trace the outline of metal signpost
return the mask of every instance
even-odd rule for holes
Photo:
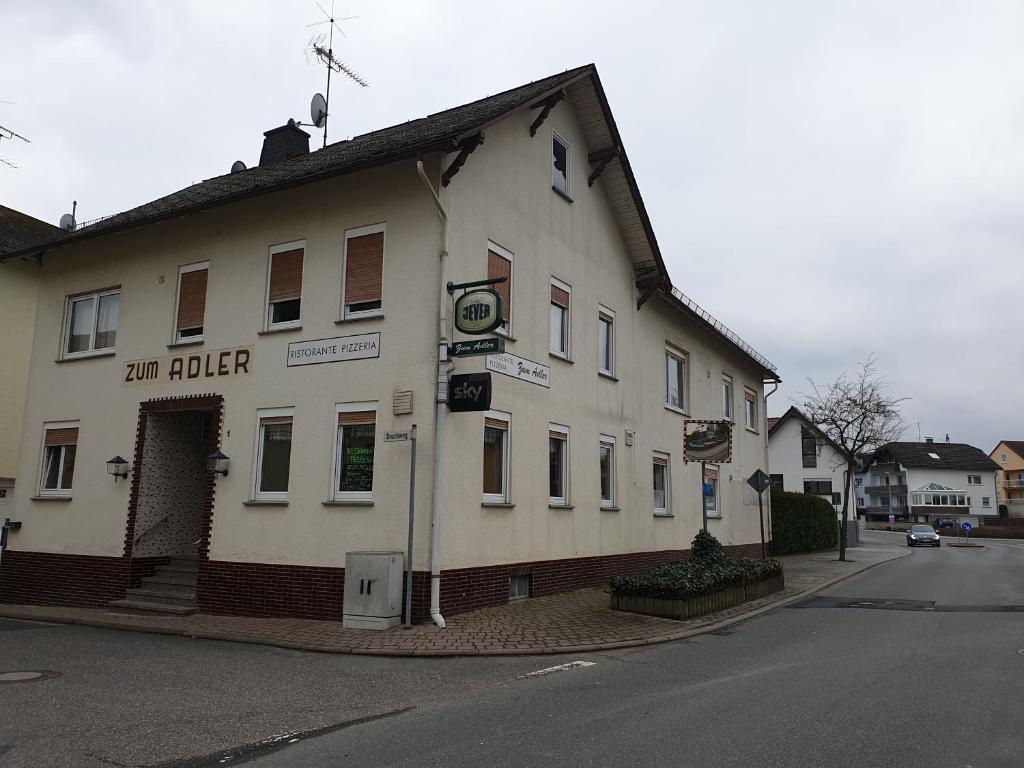
[[[963,532],[969,544],[969,537],[972,527],[971,523],[967,521],[963,521],[960,525],[960,528]]]
[[[763,503],[763,492],[769,488],[771,484],[770,476],[761,469],[757,469],[746,482],[758,493],[759,518],[761,542],[761,556],[764,560],[766,556],[766,544],[764,526]]]
[[[404,623],[405,628],[412,628],[412,618],[413,559],[414,520],[415,482],[416,460],[417,427],[414,423],[409,431],[385,432],[384,439],[385,443],[411,442],[408,518],[408,534],[406,556],[406,573]]]

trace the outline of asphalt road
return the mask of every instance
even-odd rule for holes
[[[401,660],[312,654],[259,647],[91,629],[0,623],[3,668],[55,668],[63,676],[42,682],[0,686],[0,767],[27,765],[326,766],[883,766],[942,767],[1024,766],[1024,630],[1024,543],[1007,541],[972,550],[917,548],[909,556],[875,568],[811,599],[737,626],[729,632],[665,645],[576,657]],[[537,677],[524,674],[578,659],[593,663]]]

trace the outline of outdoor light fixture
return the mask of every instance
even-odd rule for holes
[[[228,476],[228,469],[230,458],[225,455],[219,450],[208,457],[208,471],[221,474],[224,476]]]
[[[119,477],[127,479],[128,473],[128,462],[123,458],[118,455],[110,459],[106,464],[106,469],[107,473],[113,476],[115,483]]]

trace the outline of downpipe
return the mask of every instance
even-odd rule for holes
[[[442,247],[439,255],[440,269],[438,327],[438,345],[434,455],[432,518],[430,609],[431,620],[440,628],[445,628],[446,623],[440,611],[441,535],[443,517],[445,462],[445,440],[449,375],[454,366],[448,359],[448,299],[446,285],[448,281],[447,272],[449,234],[448,229],[448,215],[425,171],[422,160],[417,160],[417,172],[425,187],[430,193],[442,222]]]

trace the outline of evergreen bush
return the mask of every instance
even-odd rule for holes
[[[811,494],[788,492],[773,488],[771,494],[772,539],[774,550],[777,554],[785,554],[833,548],[837,546],[837,514],[834,507],[825,499]]]

